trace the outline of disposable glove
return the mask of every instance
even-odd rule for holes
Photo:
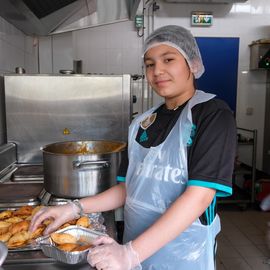
[[[69,221],[80,217],[79,212],[80,214],[80,209],[73,203],[71,202],[64,205],[49,207],[44,207],[33,216],[29,229],[30,233],[31,232],[35,231],[42,222],[47,219],[53,219],[53,221],[48,225],[43,234],[46,235],[56,230],[63,224]]]
[[[138,255],[132,247],[132,242],[128,242],[127,244],[123,245],[118,244],[115,240],[107,236],[103,236],[96,239],[93,243],[93,245],[97,246],[89,251],[87,260],[92,267],[96,267],[99,270],[103,269],[104,270],[108,269],[117,270],[132,270],[130,269],[138,270],[142,269],[139,259]]]

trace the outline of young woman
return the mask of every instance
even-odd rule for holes
[[[211,94],[196,90],[194,80],[203,74],[204,68],[199,50],[194,38],[189,31],[179,26],[169,25],[156,30],[146,39],[144,54],[147,80],[156,93],[164,98],[164,102],[144,113],[133,121],[129,130],[128,155],[123,158],[120,168],[118,179],[121,183],[102,193],[67,205],[48,208],[39,212],[33,219],[30,230],[34,230],[45,218],[52,217],[56,220],[48,229],[47,233],[67,221],[79,215],[82,211],[86,213],[111,210],[124,205],[124,219],[125,225],[123,246],[108,237],[101,237],[95,241],[96,247],[89,252],[88,259],[89,263],[99,269],[134,269],[161,270],[166,269],[215,270],[216,236],[220,230],[220,221],[216,211],[216,196],[229,196],[232,192],[231,182],[236,146],[236,129],[233,114],[226,104]]]

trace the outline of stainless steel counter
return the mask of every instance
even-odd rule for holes
[[[89,269],[94,269],[87,263],[84,264],[70,265],[58,262],[51,258],[46,257],[41,250],[36,250],[34,251],[16,251],[18,252],[9,251],[7,258],[3,265],[1,270],[14,270],[12,269],[28,270],[41,269],[51,270],[72,269],[80,270]],[[110,211],[102,214],[105,220],[104,224],[105,224],[107,231],[108,235],[115,239],[116,239],[116,231],[114,219],[114,212]]]
[[[0,269],[3,270],[19,270],[17,269],[24,270],[37,270],[35,269],[42,270],[55,270],[68,269],[85,270],[94,269],[96,268],[92,268],[88,263],[74,265],[70,265],[62,263],[52,262],[37,262],[35,263],[29,263],[11,264],[7,264],[9,265],[4,264],[1,269],[1,266]]]

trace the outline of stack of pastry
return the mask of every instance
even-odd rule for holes
[[[53,221],[51,220],[45,220],[34,232],[30,233],[28,230],[31,220],[35,213],[45,206],[38,206],[34,207],[30,206],[24,206],[16,210],[7,210],[0,213],[0,241],[5,242],[9,249],[23,247],[28,244],[32,240],[37,238],[41,236],[46,227]],[[76,225],[88,228],[91,228],[91,224],[88,217],[84,216],[76,220],[69,221],[69,222],[62,225],[59,229],[66,227],[70,225]]]

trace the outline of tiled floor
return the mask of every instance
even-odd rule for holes
[[[218,238],[217,265],[217,270],[270,270],[270,248],[267,247],[266,242],[267,222],[270,221],[270,212],[263,212],[259,210],[247,209],[242,211],[236,207],[233,209],[223,209],[222,208],[218,211],[221,219],[221,224],[222,228]],[[269,264],[266,263],[269,258]]]

